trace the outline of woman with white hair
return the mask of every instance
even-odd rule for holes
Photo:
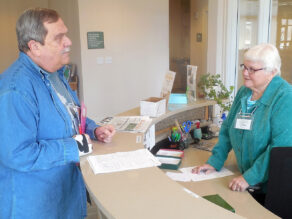
[[[232,179],[228,187],[234,191],[244,191],[250,187],[255,186],[260,186],[260,190],[255,197],[262,204],[265,196],[266,184],[268,177],[268,171],[270,151],[273,147],[286,146],[292,146],[292,86],[279,76],[280,73],[281,61],[277,48],[270,44],[260,44],[249,49],[244,55],[244,63],[240,65],[242,69],[244,84],[239,90],[227,118],[222,125],[219,136],[219,140],[212,151],[212,155],[204,165],[194,168],[193,173],[197,174],[202,171],[208,173],[215,171],[219,171],[223,166],[229,152],[233,149],[237,160],[238,167],[242,175]]]

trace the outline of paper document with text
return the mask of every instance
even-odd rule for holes
[[[144,168],[157,166],[161,165],[161,164],[155,156],[153,156],[151,152],[150,152],[146,149],[140,149],[138,150],[126,152],[118,152],[109,154],[101,155],[89,156],[87,159],[94,173],[94,174],[107,173],[129,170]]]

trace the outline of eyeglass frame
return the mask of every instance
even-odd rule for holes
[[[257,71],[266,70],[267,68],[266,67],[258,69],[249,68],[243,64],[240,64],[240,67],[242,71],[247,70],[247,71],[251,76],[251,74],[255,74]]]

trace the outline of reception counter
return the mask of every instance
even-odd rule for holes
[[[181,219],[197,218],[278,218],[255,201],[248,192],[234,192],[228,189],[228,185],[230,181],[234,176],[220,178],[198,182],[177,182],[172,180],[166,176],[165,172],[157,167],[146,168],[112,173],[94,175],[94,174],[85,156],[80,161],[81,167],[85,182],[92,198],[101,213],[99,217],[123,219],[162,219],[183,218]],[[108,144],[94,142],[93,155],[97,155],[125,151],[129,151],[144,148],[142,143],[135,140],[143,134],[124,133],[117,133],[114,137],[112,142]],[[189,147],[185,152],[185,156],[180,167],[185,167],[203,164],[210,155],[210,152],[204,151]],[[235,213],[226,210],[200,197],[196,197],[192,194],[186,191],[186,189],[200,196],[218,194],[230,204],[235,209]],[[239,175],[233,154],[231,153],[224,166],[231,170],[237,175]],[[136,110],[128,111],[127,115],[135,114]],[[165,114],[163,118],[169,118]],[[158,117],[157,121],[162,121]],[[175,112],[170,113],[175,114]]]

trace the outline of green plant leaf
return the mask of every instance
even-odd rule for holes
[[[234,89],[234,86],[230,86],[228,90],[222,82],[219,74],[212,75],[209,73],[206,74],[202,75],[199,81],[198,86],[202,91],[205,96],[212,100],[215,100],[218,105],[220,106],[223,111],[229,111],[231,107],[232,103],[232,101],[230,97]],[[223,101],[226,100],[228,101]]]

